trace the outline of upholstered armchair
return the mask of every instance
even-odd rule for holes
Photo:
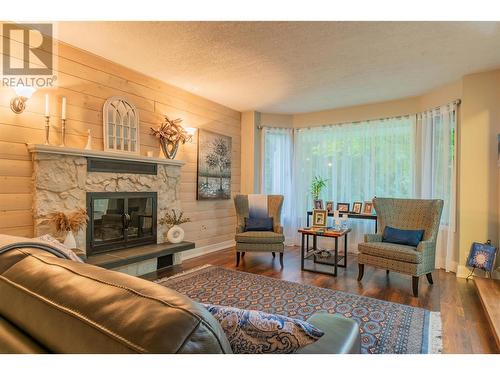
[[[276,253],[280,253],[280,263],[283,268],[284,239],[283,228],[281,225],[281,213],[284,197],[281,195],[255,195],[249,200],[249,195],[236,195],[234,199],[237,219],[236,234],[235,238],[236,242],[236,265],[239,266],[240,256],[244,256],[246,252],[271,252],[274,259]],[[273,231],[245,231],[245,219],[257,215],[262,215],[273,219]],[[260,206],[255,209],[251,204]]]
[[[436,244],[443,204],[443,200],[398,199],[389,198],[375,198],[373,202],[378,218],[378,234],[365,234],[365,242],[358,244],[359,253],[358,257],[359,269],[358,281],[362,280],[365,264],[385,269],[387,273],[394,271],[412,276],[413,295],[418,298],[418,289],[419,277],[425,275],[429,283],[433,285],[432,272],[435,267],[435,256]],[[385,226],[389,226],[400,229],[424,230],[423,238],[416,247],[391,243],[382,241]]]

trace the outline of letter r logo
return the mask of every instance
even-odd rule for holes
[[[5,23],[3,26],[3,75],[52,75],[53,61],[52,29],[52,24],[15,24]]]

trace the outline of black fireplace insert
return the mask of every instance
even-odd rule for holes
[[[157,219],[157,192],[118,192],[114,193],[104,192],[87,192],[87,210],[89,217],[89,223],[87,227],[87,237],[86,246],[88,255],[148,244],[157,243],[156,225]]]

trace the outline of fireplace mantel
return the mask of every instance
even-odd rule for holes
[[[118,153],[93,150],[89,150],[56,146],[52,145],[34,144],[27,144],[27,147],[30,153],[38,153],[62,155],[81,157],[98,158],[105,159],[129,161],[148,163],[154,163],[160,165],[182,166],[186,163],[184,161],[141,156],[134,154]]]

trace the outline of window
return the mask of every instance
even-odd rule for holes
[[[134,105],[128,102],[126,98],[114,96],[108,99],[105,103],[103,109],[103,127],[104,147],[105,151],[114,151],[135,153],[139,153],[139,122],[138,113]]]
[[[301,204],[303,211],[312,207],[312,200],[309,190],[309,184],[316,174],[328,179],[327,187],[320,198],[337,202],[349,202],[370,200],[375,196],[386,196],[408,198],[413,196],[414,176],[414,132],[413,121],[408,117],[382,120],[297,130],[296,136],[295,168],[300,179],[296,182],[299,196],[303,198]]]
[[[294,242],[298,244],[297,228],[306,224],[306,212],[312,209],[313,205],[310,189],[310,184],[314,176],[318,175],[328,179],[327,186],[319,197],[324,200],[332,200],[336,203],[371,200],[375,196],[386,196],[408,198],[414,195],[415,134],[414,118],[404,117],[390,119],[319,127],[297,130],[264,128],[263,193],[279,193],[285,196],[284,207],[282,216],[286,235],[294,238]],[[354,249],[364,233],[373,232],[373,222],[353,221],[351,225],[355,236],[348,245]]]

